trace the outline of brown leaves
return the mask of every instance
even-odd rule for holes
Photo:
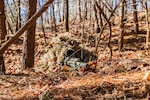
[[[86,69],[83,67],[79,67],[78,69],[79,73],[81,73],[85,72]]]
[[[88,63],[87,70],[91,70],[92,71],[96,70],[97,62],[95,61],[89,61]]]
[[[15,75],[12,75],[0,76],[0,87],[2,90],[2,91],[0,90],[0,100],[2,96],[3,97],[5,98],[5,95],[7,95],[7,97],[10,97],[14,99],[26,99],[30,97],[30,98],[34,98],[34,97],[39,95],[41,93],[47,90],[52,83],[52,80],[51,82],[50,77],[48,77],[39,72],[30,72],[32,73],[27,73],[29,74],[28,76],[24,75],[20,75],[19,73],[19,76]]]
[[[145,73],[145,74],[143,78],[143,80],[150,81],[150,73],[149,72]]]
[[[64,71],[71,71],[71,68],[69,66],[65,65],[61,67],[61,70]]]

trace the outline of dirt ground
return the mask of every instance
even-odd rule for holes
[[[125,30],[124,45],[123,51],[121,52],[118,51],[118,46],[117,42],[119,37],[119,28],[117,20],[112,28],[112,33],[113,32],[112,36],[111,43],[113,54],[112,58],[110,60],[110,52],[108,46],[107,47],[108,41],[108,36],[109,30],[108,32],[107,27],[101,37],[98,50],[98,58],[93,69],[81,70],[71,71],[73,70],[59,70],[56,72],[51,72],[47,73],[37,72],[33,69],[27,69],[21,70],[22,48],[22,37],[6,51],[4,55],[6,68],[7,68],[7,75],[0,75],[0,99],[9,100],[40,100],[38,99],[45,100],[100,100],[106,99],[110,100],[114,99],[115,100],[119,99],[132,100],[140,100],[138,99],[148,100],[149,97],[150,83],[148,80],[144,80],[143,78],[150,70],[150,48],[145,46],[146,36],[145,20],[143,13],[140,13],[139,18],[140,22],[139,24],[140,28],[140,32],[137,36],[137,38],[134,37],[134,33],[133,31],[134,27],[132,17],[127,20],[130,20],[126,24]],[[90,51],[95,50],[95,38],[100,34],[89,32],[87,25],[85,23],[84,36],[85,37],[81,37],[82,29],[81,25],[76,21],[70,21],[70,32],[71,36],[79,40],[81,44],[84,44]],[[45,41],[42,32],[37,32],[36,36],[35,63],[35,67],[39,66],[40,62],[40,58],[46,51]],[[46,38],[47,42],[51,41],[52,36],[57,33],[53,32],[49,32],[50,28],[46,28]],[[58,34],[65,33],[65,29],[63,25],[59,25],[57,28],[60,30]],[[89,40],[87,39],[89,36]]]

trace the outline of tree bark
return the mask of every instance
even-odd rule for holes
[[[96,5],[95,4],[93,5],[94,9],[95,17],[96,24],[97,30],[96,28],[96,33],[100,33],[100,26],[98,21],[97,12]]]
[[[7,35],[6,25],[5,20],[6,22],[5,10],[4,9],[5,7],[4,0],[0,0],[0,14],[1,28],[1,40],[4,40],[5,38],[6,33]]]
[[[63,2],[63,6],[62,10],[63,8],[62,13],[63,11],[62,21],[65,21],[65,13],[66,3],[65,5],[66,0]]]
[[[79,10],[78,8],[79,12],[79,18],[80,22],[82,22],[82,18],[81,11],[81,0],[78,0],[78,6]]]
[[[117,4],[117,2],[119,0],[115,0],[114,3],[115,8]],[[116,12],[119,17],[119,12],[117,8],[116,11]]]
[[[4,8],[5,8],[4,0],[0,0],[0,32],[1,38],[0,36],[1,42],[2,43],[5,39],[5,37],[7,33],[6,28],[6,21],[5,23],[6,19],[5,12]],[[4,53],[0,54],[0,74],[5,74],[5,68],[4,61],[3,54]]]
[[[31,25],[24,34],[23,49],[23,63],[22,67],[25,68],[30,68],[34,67],[34,55],[35,51],[34,53],[35,45],[35,34],[36,24],[36,20],[33,20]],[[37,1],[37,0],[29,0],[29,7],[28,18],[29,20],[36,11]]]
[[[52,4],[51,8],[52,6],[52,21],[53,19],[52,24],[53,27],[52,27],[55,32],[59,32],[58,31],[56,27],[56,23],[55,12],[55,8],[53,4]]]
[[[46,38],[45,31],[44,22],[43,15],[41,15],[40,20],[40,22],[42,30],[45,43],[46,47],[48,44]],[[38,2],[40,7],[41,7],[41,3],[39,2]],[[47,17],[47,13],[45,17],[46,17],[45,20]],[[46,21],[48,21],[47,19]]]
[[[85,9],[84,13],[85,11],[84,15],[84,19],[87,20],[87,14],[88,10],[87,5],[87,0],[84,0],[84,9]]]
[[[147,0],[145,0],[144,3],[145,3],[145,7],[146,19],[146,27],[147,31],[146,40],[146,46],[148,46],[150,41],[150,31],[149,24],[148,11],[148,7]]]
[[[69,0],[66,0],[66,32],[69,32]]]
[[[136,1],[137,0],[132,0],[133,4],[133,8],[134,12],[133,13],[135,26],[135,31],[136,37],[139,31],[138,18],[137,10],[136,6],[137,8]]]
[[[124,4],[125,0],[124,0],[121,2],[120,15],[120,34],[118,42],[119,48],[118,47],[119,51],[121,51],[123,47],[123,43],[124,31]]]
[[[59,22],[61,22],[62,21],[61,16],[60,8],[60,4],[59,3],[61,2],[57,1],[58,11],[59,18]]]
[[[103,25],[103,21],[100,9],[99,8],[99,13],[100,25],[100,29],[102,29]],[[100,4],[101,4],[100,0],[99,3]],[[101,8],[101,5],[100,6]]]
[[[21,9],[20,4],[20,0],[18,0],[18,29],[21,28]]]

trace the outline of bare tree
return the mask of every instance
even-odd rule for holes
[[[78,0],[78,5],[79,9],[78,13],[79,11],[79,17],[80,23],[82,21],[81,8],[81,0]]]
[[[66,0],[63,2],[63,9],[62,7],[63,11],[61,12],[63,12],[62,21],[65,21],[65,13],[66,3],[65,5]]]
[[[59,32],[58,31],[56,27],[56,20],[55,13],[55,9],[54,4],[51,5],[52,9],[52,21],[53,19],[52,24],[52,28],[55,32]]]
[[[87,0],[84,0],[84,10],[85,8],[84,13],[84,19],[87,20],[87,11],[88,13],[87,9],[88,11],[87,4]]]
[[[99,8],[99,13],[100,25],[100,29],[102,29],[103,23],[102,15],[100,10]],[[101,3],[99,0],[99,5]],[[101,8],[101,5],[100,6]]]
[[[5,12],[4,8],[5,8],[4,0],[0,0],[0,32],[1,38],[0,36],[1,40],[1,44],[5,39],[5,37],[7,33],[6,28],[6,22],[5,24],[6,19]],[[0,54],[0,74],[4,74],[5,72],[5,68],[4,63],[3,54]]]
[[[95,53],[97,53],[98,45],[98,44],[100,40],[101,35],[103,32],[107,24],[109,25],[109,39],[108,46],[110,50],[110,58],[112,58],[112,52],[111,43],[112,31],[110,19],[111,19],[115,12],[118,7],[118,6],[120,3],[119,1],[119,3],[113,10],[110,15],[108,19],[107,16],[104,12],[103,8],[100,7],[96,1],[97,0],[94,0],[94,1],[96,5],[99,9],[102,15],[106,21],[106,22],[103,26],[98,37],[97,44],[96,43]]]
[[[35,32],[36,24],[36,20],[34,20],[33,19],[32,24],[28,30],[27,28],[27,33],[26,31],[24,35],[23,48],[23,68],[29,68],[34,67],[34,55],[35,51],[34,53],[35,45]],[[30,19],[33,14],[34,16],[35,11],[36,13],[37,0],[29,0],[29,6],[28,19]]]
[[[138,16],[137,11],[137,7],[136,0],[132,0],[133,4],[133,11],[134,9],[133,13],[135,26],[135,31],[136,37],[139,31]]]
[[[98,20],[97,13],[97,9],[95,3],[93,6],[94,8],[95,18],[97,30],[95,31],[98,33],[100,33],[100,26]]]
[[[146,40],[146,44],[148,47],[150,40],[150,33],[149,24],[149,20],[148,15],[149,17],[148,12],[148,7],[147,0],[144,0],[145,7],[146,19],[146,27],[147,31]]]
[[[20,0],[18,0],[18,29],[21,28],[21,9],[20,4]]]
[[[114,0],[114,6],[118,5],[117,4],[117,1],[119,0]],[[119,12],[117,8],[116,12],[119,16]]]
[[[59,22],[63,21],[62,20],[61,17],[60,8],[60,4],[59,0],[57,0],[58,12],[59,18]]]
[[[123,47],[123,43],[124,31],[124,6],[125,0],[123,0],[121,3],[120,8],[121,6],[120,11],[120,34],[118,42],[119,48],[118,47],[119,51],[121,51]]]
[[[66,0],[66,30],[68,33],[69,29],[69,0]]]
[[[45,45],[49,45],[48,44],[46,40],[45,28],[44,23],[43,13],[40,18],[40,22],[42,30],[45,43]],[[41,3],[39,2],[38,2],[40,7],[41,7]],[[45,15],[45,17],[46,17],[46,16]]]

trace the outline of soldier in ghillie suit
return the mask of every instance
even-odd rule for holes
[[[67,37],[69,36],[62,35],[58,35],[60,36],[53,37],[51,42],[51,46],[47,53],[41,58],[42,68],[44,68],[44,70],[54,71],[54,70],[59,68],[59,66],[65,65],[69,66],[73,69],[75,70],[76,69],[79,67],[85,67],[87,66],[87,62],[91,60],[96,59],[96,56],[92,53],[87,50],[83,49],[80,47],[78,42],[74,39]]]

